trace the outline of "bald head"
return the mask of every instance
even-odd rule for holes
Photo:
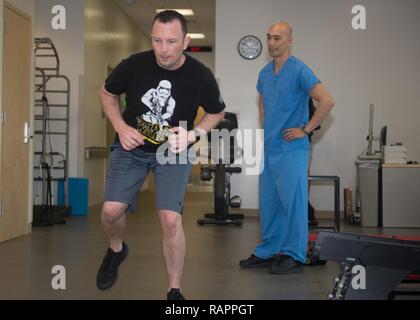
[[[277,34],[286,35],[290,38],[292,38],[293,34],[293,30],[289,23],[282,21],[278,22],[277,22],[270,26],[269,31],[270,34]]]
[[[290,54],[290,50],[292,43],[292,32],[293,34],[292,27],[286,22],[278,22],[272,25],[271,25],[268,31],[267,36],[267,44],[270,56],[274,58],[282,59],[282,60],[286,59]]]

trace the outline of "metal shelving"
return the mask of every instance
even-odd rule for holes
[[[34,137],[35,141],[34,162],[34,167],[35,171],[34,178],[35,183],[34,202],[35,205],[51,205],[54,201],[54,196],[51,190],[56,190],[57,182],[63,181],[65,187],[68,177],[69,133],[70,86],[70,80],[64,75],[60,74],[60,62],[58,53],[52,41],[48,38],[35,38],[35,99],[34,103],[35,113],[35,124]],[[63,201],[67,204],[66,192]]]

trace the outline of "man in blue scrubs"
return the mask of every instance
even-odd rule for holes
[[[270,27],[267,34],[267,44],[269,53],[273,60],[263,68],[259,75],[257,87],[259,94],[259,106],[260,116],[264,126],[264,167],[260,177],[260,213],[261,243],[257,245],[254,253],[247,259],[240,261],[240,266],[244,268],[270,267],[270,272],[280,274],[302,272],[306,260],[308,229],[307,215],[308,191],[308,151],[309,147],[308,136],[327,116],[334,105],[332,96],[315,75],[303,62],[291,55],[292,35],[292,28],[287,22],[277,22]],[[309,122],[307,102],[310,96],[318,102],[318,107],[313,117]]]

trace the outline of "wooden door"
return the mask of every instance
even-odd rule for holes
[[[24,134],[25,124],[29,124],[30,118],[31,94],[31,24],[31,19],[9,5],[5,5],[4,10],[5,27],[3,35],[3,95],[2,106],[1,143],[1,190],[0,199],[2,206],[0,221],[0,242],[14,238],[29,232],[28,218],[30,154],[29,143],[24,141]]]

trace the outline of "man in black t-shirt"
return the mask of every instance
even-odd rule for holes
[[[97,275],[97,287],[102,290],[108,289],[116,282],[118,267],[128,254],[128,246],[123,240],[123,233],[125,225],[125,211],[134,209],[137,199],[137,194],[149,171],[153,171],[156,188],[157,205],[163,238],[163,250],[169,281],[167,299],[184,299],[180,291],[186,247],[181,215],[186,187],[191,170],[191,163],[162,163],[157,155],[170,153],[179,157],[201,136],[206,134],[223,119],[225,105],[219,91],[215,78],[209,69],[196,60],[184,53],[190,40],[187,34],[185,18],[176,11],[166,10],[156,16],[153,23],[151,37],[153,50],[136,54],[122,61],[107,78],[100,92],[103,109],[117,133],[112,148],[101,217],[104,230],[109,240],[110,245]],[[200,122],[193,128],[199,105],[203,107],[205,114]],[[125,93],[126,108],[121,116],[118,96]]]

